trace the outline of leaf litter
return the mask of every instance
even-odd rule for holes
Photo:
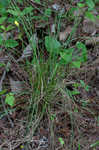
[[[95,145],[96,150],[98,150],[98,145],[96,144],[99,140],[99,78],[99,43],[98,36],[99,32],[98,23],[94,23],[84,18],[83,22],[78,27],[75,36],[73,40],[70,44],[71,48],[75,46],[75,40],[79,39],[85,42],[86,46],[88,46],[88,61],[86,65],[82,65],[80,69],[74,69],[68,74],[67,78],[64,78],[59,82],[55,92],[54,102],[51,102],[52,108],[50,113],[56,115],[53,121],[50,120],[49,114],[45,115],[41,121],[34,135],[32,133],[32,126],[30,126],[28,134],[26,134],[27,118],[28,106],[27,99],[29,99],[28,93],[21,96],[20,94],[26,85],[31,92],[28,79],[29,77],[26,71],[27,68],[23,68],[22,66],[27,60],[30,61],[33,54],[33,49],[35,46],[32,48],[29,42],[27,41],[26,47],[21,49],[22,52],[20,57],[18,59],[13,53],[9,56],[7,49],[2,47],[4,52],[0,51],[0,62],[5,63],[6,67],[7,65],[5,61],[9,62],[10,60],[11,65],[9,66],[8,71],[4,68],[0,70],[0,92],[5,86],[8,91],[16,93],[16,99],[19,103],[16,104],[17,107],[13,108],[11,113],[9,106],[4,105],[8,112],[9,117],[5,113],[2,107],[0,105],[0,148],[6,150],[18,150],[26,148],[30,150],[32,149],[49,150],[53,149],[58,150],[73,150],[78,149],[78,144],[81,150],[91,150],[94,145]],[[54,34],[57,32],[58,28],[54,21],[54,17],[50,15],[48,22],[40,20],[39,22],[35,20],[35,31],[40,29],[42,33],[44,32],[48,40],[48,36],[47,29],[49,26],[49,24],[52,24],[51,29],[51,33]],[[72,26],[72,20],[61,20],[60,29],[61,30],[58,35],[59,41],[63,44],[68,38],[71,32]],[[46,4],[50,6],[49,7],[54,9],[54,16],[63,10],[70,10],[71,4],[65,1],[56,1],[56,0],[51,3],[49,0]],[[73,91],[73,84],[81,80],[82,80],[92,88],[87,92],[81,87],[77,88],[81,93],[72,97],[68,91]],[[35,9],[37,16],[44,14],[43,0],[40,4],[39,1],[30,1]],[[49,37],[50,39],[49,44],[49,48],[46,44],[46,48],[49,51],[52,46],[53,38]],[[64,143],[63,148],[58,139],[60,138],[63,139]],[[6,36],[7,39],[10,35],[10,31]],[[73,5],[75,5],[79,1],[74,1]],[[56,41],[58,47],[60,47],[60,43]],[[5,99],[5,92],[1,98]],[[43,39],[40,39],[41,32],[39,36],[39,40],[38,41]],[[6,85],[9,81],[9,86],[7,87]],[[63,91],[67,88],[67,93]],[[14,122],[14,127],[10,126]],[[22,85],[25,80],[27,82],[23,85]],[[66,9],[66,5],[70,7]],[[32,125],[35,126],[35,125],[32,121]],[[64,29],[61,27],[64,26]],[[6,74],[4,73],[6,70]]]

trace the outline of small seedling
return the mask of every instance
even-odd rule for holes
[[[87,86],[83,80],[80,80],[81,86],[88,92],[90,87],[88,85]]]
[[[61,138],[58,138],[61,145],[63,148],[64,142],[63,138],[59,137]]]
[[[56,117],[56,114],[52,114],[50,118],[52,122]]]
[[[11,106],[12,108],[14,106],[15,98],[13,93],[8,93],[6,96],[5,103]]]

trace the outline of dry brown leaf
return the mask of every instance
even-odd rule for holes
[[[82,27],[83,31],[83,32],[94,35],[98,30],[99,32],[99,19],[97,17],[95,22],[94,22],[88,19],[84,19],[83,24],[83,29]]]
[[[79,15],[79,17],[82,16],[83,16],[85,9],[84,7],[83,9],[79,9],[75,10],[73,15],[76,17],[78,17]]]
[[[99,19],[97,17],[95,23],[97,29],[99,29]]]
[[[10,82],[11,90],[13,93],[18,94],[22,92],[23,90],[23,85],[21,81],[15,81],[14,79],[10,77],[9,80],[10,78]]]
[[[23,54],[22,55],[17,61],[18,62],[23,60],[24,58],[31,57],[33,53],[32,49],[33,49],[30,43],[28,46],[27,44],[27,47],[23,50]],[[36,34],[33,34],[33,35],[30,40],[31,43],[33,43],[32,40],[33,37],[36,42],[36,45],[37,47],[38,39]]]
[[[95,23],[88,19],[84,19],[83,24],[83,29],[82,27],[83,32],[90,34],[96,33],[96,27]]]
[[[85,42],[86,45],[94,45],[99,44],[99,37],[89,37]]]
[[[0,36],[4,39],[2,40],[7,40],[10,36],[11,38],[11,32],[7,32],[5,35],[5,33],[1,33]]]
[[[59,33],[59,40],[61,41],[65,41],[70,33],[71,33],[72,29],[71,26],[68,26],[64,31]]]

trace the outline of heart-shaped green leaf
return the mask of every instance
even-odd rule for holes
[[[46,36],[45,39],[45,46],[48,52],[52,53],[59,54],[61,46],[60,42],[59,42],[54,38],[50,36]]]

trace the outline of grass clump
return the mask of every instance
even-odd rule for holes
[[[88,51],[83,39],[79,38],[77,34],[79,26],[82,22],[82,19],[80,15],[75,15],[74,11],[77,11],[86,7],[85,16],[92,21],[94,21],[95,17],[92,13],[95,6],[94,2],[91,0],[91,6],[89,1],[77,3],[78,4],[71,8],[72,0],[70,3],[70,7],[69,11],[65,13],[59,12],[48,7],[51,3],[51,1],[46,2],[34,1],[22,1],[6,0],[7,4],[2,1],[1,6],[0,4],[2,14],[0,20],[0,38],[0,52],[5,53],[7,57],[8,62],[3,61],[3,63],[0,62],[0,67],[4,69],[4,76],[2,76],[2,80],[0,82],[0,97],[6,101],[4,102],[2,101],[3,108],[6,116],[7,115],[9,120],[12,125],[16,115],[12,117],[13,119],[10,118],[10,113],[9,108],[15,113],[23,111],[25,112],[25,121],[23,118],[23,122],[25,130],[23,134],[24,139],[21,143],[21,145],[26,142],[26,148],[29,142],[30,143],[33,136],[38,134],[39,130],[41,131],[42,120],[43,121],[47,120],[46,126],[43,122],[44,127],[49,129],[50,138],[50,149],[54,150],[57,146],[57,145],[64,149],[66,144],[69,149],[73,150],[76,148],[80,149],[84,149],[83,142],[82,138],[86,141],[82,132],[83,128],[85,132],[84,123],[87,127],[88,116],[90,121],[93,118],[91,117],[96,115],[91,109],[91,100],[86,96],[92,87],[88,85],[85,79],[79,75],[84,73],[83,69],[87,63],[88,57]],[[69,25],[72,21],[72,27],[71,32],[64,34],[66,36],[62,42],[59,37],[63,21],[67,18]],[[55,29],[54,33],[51,30],[51,25],[52,19]],[[10,88],[4,85],[9,80],[10,82]],[[93,147],[97,146],[98,142],[94,141],[95,144],[89,144]],[[20,86],[18,91],[18,85]],[[29,140],[27,138],[29,134]]]

